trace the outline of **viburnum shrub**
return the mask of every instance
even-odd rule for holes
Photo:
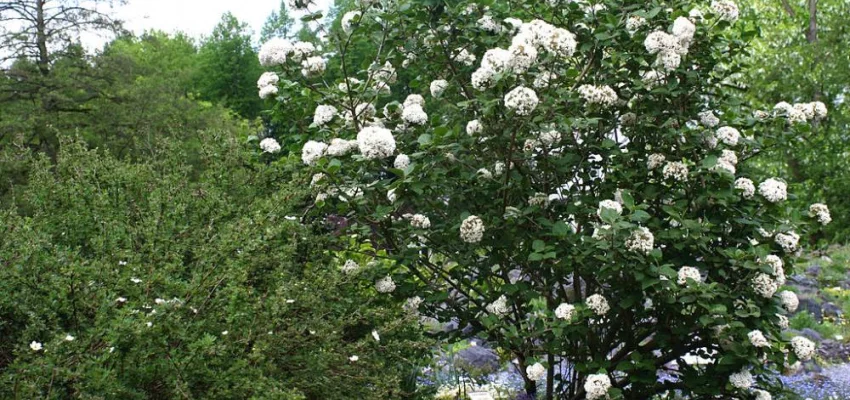
[[[317,198],[308,215],[347,218],[344,232],[381,248],[387,259],[345,271],[375,282],[375,290],[405,301],[406,310],[430,321],[456,322],[452,337],[479,336],[513,355],[523,377],[527,394],[563,399],[646,398],[671,390],[701,398],[769,398],[780,390],[775,375],[813,357],[814,344],[801,336],[785,342],[780,334],[798,303],[794,293],[781,290],[786,272],[801,249],[801,237],[830,219],[824,204],[802,211],[791,209],[783,178],[753,176],[747,164],[764,146],[775,146],[810,128],[807,122],[827,117],[823,103],[784,104],[771,111],[752,110],[725,92],[737,86],[738,61],[755,29],[732,2],[648,1],[361,1],[341,18],[341,27],[327,32],[322,55],[313,44],[273,39],[260,50],[261,61],[276,77],[261,80],[261,93],[287,103],[277,109],[303,116],[305,107],[315,108],[300,159],[315,174],[311,184]],[[276,152],[275,139],[266,138],[265,152]],[[355,46],[369,49],[367,57],[350,51]]]

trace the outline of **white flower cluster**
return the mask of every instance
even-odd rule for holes
[[[742,191],[742,197],[746,199],[751,199],[754,195],[756,190],[754,184],[751,179],[745,178],[739,178],[735,181],[734,188]]]
[[[784,264],[782,260],[778,256],[774,255],[768,255],[761,261],[766,264],[767,264],[772,268],[774,277],[775,277],[777,282],[780,286],[784,284],[786,280],[784,269]]]
[[[507,298],[503,295],[497,299],[493,302],[487,305],[486,308],[487,312],[497,316],[502,316],[507,315],[510,311],[509,307],[507,303]]]
[[[687,181],[689,172],[687,166],[682,162],[674,161],[670,161],[672,162],[667,162],[662,171],[663,175],[665,179],[672,179],[678,181]]]
[[[780,314],[776,314],[776,315],[778,319],[777,326],[782,329],[788,329],[790,325],[790,321],[789,321],[788,317],[785,316]]]
[[[463,241],[467,243],[477,243],[482,240],[485,229],[483,221],[478,216],[468,216],[462,223],[460,229],[460,236]]]
[[[647,161],[647,168],[651,170],[655,169],[663,165],[666,160],[665,155],[658,153],[650,154]]]
[[[779,286],[777,282],[768,275],[763,273],[759,273],[753,278],[752,283],[753,290],[758,294],[766,298],[771,298],[776,292]]]
[[[610,379],[607,374],[590,374],[587,378],[584,385],[584,389],[586,393],[586,399],[591,400],[601,399],[607,397],[607,392],[612,386]]]
[[[526,374],[529,380],[535,381],[540,381],[546,378],[547,370],[543,365],[539,363],[534,364],[526,367]]]
[[[719,118],[711,111],[705,111],[698,114],[700,119],[700,123],[704,126],[708,128],[713,128],[719,124],[720,122]]]
[[[409,103],[406,100],[402,112],[402,119],[407,123],[411,125],[424,125],[428,120],[428,116],[423,107],[424,105],[424,100],[422,100],[422,104],[413,101]],[[407,98],[410,99],[410,96]]]
[[[618,202],[614,200],[604,200],[599,203],[597,211],[597,216],[601,217],[603,210],[608,209],[614,211],[616,214],[621,215],[623,210],[622,205]]]
[[[787,198],[787,184],[774,178],[770,178],[759,184],[758,190],[760,195],[770,202],[775,203],[786,200]]]
[[[654,236],[648,228],[644,227],[640,227],[633,231],[625,243],[626,247],[630,251],[648,254],[651,252],[654,247]]]
[[[677,283],[680,285],[686,285],[689,279],[699,283],[702,281],[701,274],[697,268],[685,266],[681,268],[678,272],[678,278]]]
[[[770,347],[770,344],[763,334],[760,330],[754,330],[748,333],[748,338],[751,344],[755,347]]]
[[[517,30],[516,34],[512,39],[512,44],[508,49],[496,48],[488,50],[482,58],[481,65],[472,75],[472,86],[478,90],[485,90],[493,85],[497,74],[509,72],[516,74],[521,74],[526,72],[537,62],[539,51],[546,51],[560,59],[571,57],[575,51],[577,45],[573,34],[565,29],[559,28],[541,20],[535,20],[528,23],[522,23]],[[494,32],[500,31],[501,27],[491,18],[486,16],[478,21],[483,29]],[[519,20],[512,20],[514,24]]]
[[[261,141],[259,145],[263,152],[268,153],[276,153],[280,151],[281,147],[279,143],[273,138],[266,138]]]
[[[413,296],[415,297],[408,298],[405,303],[402,307],[405,312],[416,315],[419,313],[418,309],[423,300],[420,296]]]
[[[414,214],[410,219],[410,223],[412,227],[420,229],[429,229],[431,225],[430,219],[426,216],[421,214]]]
[[[326,154],[333,157],[339,157],[344,156],[348,154],[358,148],[358,143],[354,140],[347,140],[339,138],[334,138],[331,142],[327,149]]]
[[[403,170],[410,166],[410,159],[408,155],[404,154],[400,154],[396,156],[396,157],[393,164],[394,168]]]
[[[362,128],[357,137],[357,141],[360,153],[367,159],[379,159],[391,156],[396,151],[396,143],[392,133],[389,129],[373,126]]]
[[[259,91],[259,95],[261,99],[266,99],[277,94],[279,90],[278,87],[279,77],[276,73],[272,72],[264,72],[258,80],[257,85]]]
[[[566,320],[568,321],[571,320],[575,311],[575,306],[567,303],[561,303],[554,311],[556,318]]]
[[[391,276],[387,276],[375,282],[375,289],[380,293],[390,293],[396,289],[396,285]]]
[[[787,312],[792,313],[796,311],[799,305],[799,300],[796,293],[786,290],[779,293],[780,302],[782,306]]]
[[[729,146],[737,146],[740,136],[740,132],[736,129],[732,127],[725,126],[720,128],[716,132],[716,136],[720,141]]]
[[[349,259],[348,259],[341,268],[341,271],[346,274],[351,274],[359,270],[360,266],[359,265],[356,261]]]
[[[758,389],[754,389],[753,392],[755,395],[755,400],[772,400],[772,395],[768,392],[764,390]]]
[[[589,308],[595,313],[600,316],[607,314],[610,309],[610,307],[606,298],[599,294],[593,294],[595,295],[588,296],[585,301],[588,308]]]
[[[539,100],[534,90],[523,86],[519,86],[505,95],[504,102],[507,108],[515,111],[519,115],[530,115],[538,105]]]
[[[738,161],[737,156],[734,151],[723,149],[721,155],[721,157],[719,157],[715,166],[715,169],[726,171],[733,175],[736,173],[736,168]]]
[[[789,253],[796,252],[800,238],[800,236],[792,231],[790,231],[786,233],[778,233],[774,238],[775,242],[782,247],[785,252]]]
[[[350,11],[343,15],[341,20],[341,24],[342,28],[345,33],[349,34],[353,31],[354,27],[358,24],[361,18],[362,14],[360,11]]]
[[[626,29],[630,35],[634,35],[638,30],[647,25],[647,22],[645,18],[640,16],[634,15],[630,15],[626,22]]]
[[[477,58],[474,54],[470,53],[467,49],[463,48],[458,50],[454,53],[453,60],[467,66],[472,66],[475,62]]]
[[[306,165],[310,166],[314,166],[318,160],[326,154],[328,147],[328,145],[324,143],[311,140],[305,143],[302,149],[302,160]]]
[[[674,22],[670,34],[660,30],[652,32],[645,38],[644,45],[647,51],[651,54],[657,54],[655,65],[666,71],[674,70],[679,67],[681,61],[681,57],[686,54],[695,34],[696,28],[694,24],[688,19],[684,17],[678,17]]]
[[[536,206],[544,209],[548,207],[550,203],[549,197],[547,194],[538,192],[533,195],[534,196],[529,197],[528,202],[529,206]]]
[[[304,59],[301,64],[302,68],[301,70],[302,74],[306,78],[312,78],[317,77],[323,75],[326,69],[327,61],[323,57],[319,56],[312,56]]]
[[[615,105],[619,99],[617,93],[609,86],[598,86],[585,84],[578,87],[578,91],[585,101],[591,104],[598,104],[606,107]]]
[[[476,120],[469,121],[466,126],[466,133],[471,136],[474,136],[480,134],[483,130],[483,126],[480,121],[476,119]]]
[[[431,81],[430,88],[430,92],[433,97],[437,98],[441,97],[444,92],[448,87],[449,85],[448,81],[441,79],[437,80]]]
[[[827,225],[832,221],[829,209],[828,209],[827,205],[820,203],[815,203],[810,206],[809,211],[809,216],[817,218],[818,222],[823,225]]]
[[[292,52],[293,46],[291,42],[287,40],[279,38],[272,38],[263,44],[258,55],[260,63],[263,67],[271,67],[286,64],[287,56]]]
[[[313,122],[317,126],[323,126],[331,122],[338,112],[337,108],[333,106],[329,105],[319,105],[315,108]]]
[[[773,108],[775,115],[786,117],[789,123],[792,124],[804,123],[809,120],[826,118],[828,111],[824,103],[817,101],[819,102],[803,103],[796,103],[792,105],[786,102],[779,102]]]
[[[753,386],[754,382],[754,378],[750,372],[746,370],[741,371],[736,373],[730,374],[729,381],[732,386],[739,389],[748,389]]]
[[[816,347],[814,342],[813,342],[807,338],[800,336],[798,336],[791,339],[790,343],[795,354],[800,360],[804,361],[808,361],[814,356]]]
[[[739,10],[737,5],[733,1],[727,0],[715,0],[711,2],[711,7],[715,14],[722,20],[733,22],[737,21],[739,14]]]

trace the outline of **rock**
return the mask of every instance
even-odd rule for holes
[[[458,352],[455,359],[455,365],[468,373],[475,375],[487,375],[498,371],[500,367],[499,357],[494,350],[479,344],[479,345],[468,347]]]
[[[810,328],[805,328],[800,332],[802,336],[804,336],[813,341],[817,343],[823,341],[823,337],[817,332]]]
[[[818,286],[816,281],[810,278],[805,275],[798,274],[794,274],[788,278],[791,283],[797,286],[802,287],[816,288]]]
[[[827,339],[827,340],[822,341],[818,347],[818,354],[828,361],[839,362],[846,362],[850,361],[850,345]]]
[[[822,311],[824,317],[829,317],[838,318],[842,316],[843,312],[842,308],[838,306],[831,302],[826,302],[821,305]]]
[[[806,271],[806,275],[816,278],[820,275],[821,270],[821,266],[818,264],[813,264],[813,265],[807,268]]]
[[[799,298],[799,304],[798,308],[797,313],[802,312],[807,312],[813,316],[817,322],[822,322],[823,318],[823,314],[821,306],[817,301],[811,298]]]

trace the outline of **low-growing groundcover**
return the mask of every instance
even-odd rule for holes
[[[87,149],[78,141],[63,141],[55,166],[47,159],[8,147],[0,161],[28,172],[24,185],[13,186],[8,197],[13,203],[0,214],[0,384],[0,398],[168,399],[173,398],[236,399],[302,399],[405,398],[413,391],[408,374],[427,346],[420,338],[415,324],[369,285],[353,285],[338,270],[328,234],[313,231],[287,215],[302,199],[297,175],[264,163],[240,141],[223,134],[202,134],[204,166],[193,172],[179,146],[166,141],[159,144],[156,158],[137,162],[121,160]]]

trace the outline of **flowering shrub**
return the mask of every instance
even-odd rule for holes
[[[810,214],[789,207],[787,187],[780,177],[753,176],[747,161],[808,122],[827,117],[821,104],[764,111],[748,109],[724,92],[740,68],[735,62],[753,33],[731,0],[715,0],[710,5],[686,1],[559,1],[495,2],[363,1],[343,17],[343,28],[328,35],[326,76],[301,74],[305,56],[297,43],[274,44],[260,52],[286,54],[267,67],[280,75],[282,109],[295,115],[313,115],[306,107],[316,107],[303,149],[304,168],[314,173],[315,215],[348,217],[346,232],[372,244],[387,254],[378,267],[360,277],[374,281],[378,291],[406,302],[405,309],[427,321],[457,322],[453,336],[479,335],[513,354],[530,397],[545,389],[546,399],[648,398],[670,390],[707,398],[764,398],[777,390],[776,373],[814,355],[814,345],[800,337],[786,343],[779,334],[798,301],[791,291],[781,291],[785,269],[801,249],[801,236],[829,221],[827,206],[813,205]],[[352,61],[350,47],[367,46],[370,59]],[[327,143],[350,143],[349,151],[331,153]]]

